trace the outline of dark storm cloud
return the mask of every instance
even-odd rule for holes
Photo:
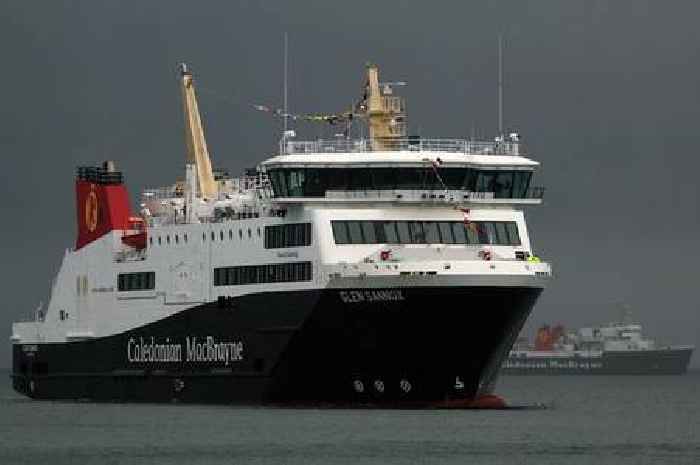
[[[557,321],[572,326],[617,318],[617,304],[627,302],[650,332],[667,342],[700,344],[697,296],[698,178],[699,71],[698,8],[690,3],[637,1],[623,2],[411,2],[62,2],[5,1],[0,8],[0,41],[4,90],[0,115],[2,246],[4,262],[0,276],[4,299],[0,333],[10,335],[10,321],[26,318],[46,295],[65,248],[74,240],[72,176],[75,165],[115,158],[126,174],[132,196],[142,187],[168,183],[181,174],[184,148],[174,66],[186,59],[196,71],[210,148],[216,163],[236,172],[257,162],[273,151],[279,128],[262,114],[251,112],[248,104],[281,102],[282,32],[291,34],[290,105],[297,111],[332,111],[347,106],[357,95],[365,62],[378,62],[385,78],[406,80],[411,131],[440,137],[468,135],[472,131],[491,138],[496,127],[496,36],[502,31],[506,38],[506,124],[522,133],[533,156],[544,164],[536,182],[547,186],[546,205],[528,211],[535,250],[554,263],[556,277],[535,310],[528,325]],[[9,365],[9,343],[0,344],[0,366]]]

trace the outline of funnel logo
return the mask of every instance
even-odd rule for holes
[[[91,190],[86,198],[85,205],[85,224],[89,232],[92,232],[96,229],[98,220],[98,203],[97,196],[94,190]]]

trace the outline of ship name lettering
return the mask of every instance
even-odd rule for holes
[[[343,303],[381,302],[401,301],[405,300],[402,290],[394,289],[388,289],[384,290],[355,290],[339,291],[339,297]]]

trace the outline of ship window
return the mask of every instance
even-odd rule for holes
[[[470,222],[466,229],[467,237],[467,243],[472,244],[481,244],[483,243],[480,238],[479,234],[483,231],[484,227],[483,223],[477,222]]]
[[[403,221],[396,222],[397,226],[398,236],[398,243],[403,244],[407,244],[411,243],[409,231],[407,222]]]
[[[513,172],[509,171],[502,171],[497,174],[494,179],[494,192],[496,198],[512,198],[513,176]]]
[[[175,243],[178,244],[179,244],[179,235],[176,234],[175,237]]]
[[[294,224],[285,224],[265,227],[265,248],[278,248],[293,247],[310,246],[312,240],[311,223],[296,223]]]
[[[206,235],[203,231],[202,236],[203,242],[207,241],[206,240]]]
[[[242,239],[243,235],[242,229],[239,229],[238,233],[239,237],[239,239]]]
[[[452,222],[452,230],[454,237],[455,243],[462,244],[467,244],[466,228],[464,222]]]
[[[374,244],[378,243],[375,231],[374,223],[369,221],[364,221],[360,223],[365,243]]]
[[[358,244],[364,243],[361,225],[360,227],[360,222],[356,221],[348,221],[348,229],[351,243]]]
[[[384,236],[384,243],[391,244],[396,244],[400,243],[397,230],[396,222],[392,221],[385,221],[381,222],[382,228],[382,232]]]
[[[261,237],[261,229],[259,226],[257,229],[257,236],[260,237]]]
[[[230,229],[228,233],[229,235],[229,239],[232,240],[233,238],[233,233],[231,229]]]
[[[168,235],[166,235],[166,243],[169,244],[170,244],[170,236]]]
[[[211,240],[211,241],[215,241],[215,232],[213,231],[212,230],[210,234]]]
[[[224,239],[224,233],[222,229],[220,232],[220,240],[223,241]]]
[[[336,244],[342,245],[345,244],[349,244],[350,242],[348,230],[346,222],[342,221],[332,221],[332,227]]]
[[[252,236],[251,230],[249,227],[247,231],[248,235],[249,240]]]
[[[425,235],[424,235],[422,222],[414,221],[408,223],[409,225],[409,234],[410,232],[411,243],[418,244],[425,243]]]
[[[494,179],[495,175],[491,172],[479,172],[476,182],[476,186],[475,191],[480,192],[494,192]]]
[[[119,273],[117,279],[117,285],[118,291],[128,291],[151,290],[155,288],[155,272],[136,272],[134,273]]]
[[[520,245],[521,243],[519,236],[517,225],[515,222],[506,222],[506,228],[508,235],[510,245]]]
[[[158,236],[158,245],[162,245],[162,240],[160,236]]]
[[[496,237],[497,243],[501,245],[510,245],[510,242],[506,228],[506,223],[502,222],[495,223]]]
[[[498,243],[495,230],[495,224],[492,222],[488,222],[486,223],[485,224],[485,228],[487,236],[487,243],[492,244],[498,244]]]
[[[214,286],[260,284],[283,282],[287,282],[308,281],[312,280],[312,266],[311,262],[295,262],[291,263],[285,263],[258,265],[214,268]]]
[[[513,198],[526,198],[527,191],[529,186],[530,180],[532,173],[531,171],[517,171],[514,173],[513,190]]]
[[[153,237],[149,237],[149,245],[151,245],[152,247],[153,243]]]
[[[448,222],[438,222],[440,232],[440,236],[442,240],[446,244],[451,244],[455,243],[455,239],[451,228],[451,224]]]
[[[184,241],[186,244],[188,240],[188,236],[186,232],[183,236]]]
[[[437,244],[442,242],[440,235],[440,231],[438,227],[438,222],[424,222],[424,229],[425,239],[426,243],[433,244]]]
[[[381,190],[392,190],[396,188],[398,178],[397,174],[397,170],[393,168],[381,168],[373,170],[374,180],[374,185],[376,189]]]

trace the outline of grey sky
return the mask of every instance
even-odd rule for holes
[[[0,212],[3,218],[1,284],[5,303],[0,322],[0,333],[9,337],[11,321],[29,317],[39,300],[44,300],[65,248],[73,246],[75,226],[73,176],[75,166],[114,158],[125,173],[133,197],[141,187],[167,184],[182,174],[184,147],[175,66],[186,60],[196,73],[210,150],[216,164],[237,172],[260,161],[274,149],[279,127],[264,115],[250,111],[250,103],[281,104],[283,32],[290,32],[290,107],[295,111],[332,111],[344,108],[358,96],[365,62],[378,62],[383,78],[405,80],[411,131],[436,137],[464,137],[472,132],[492,138],[496,125],[496,36],[501,30],[507,40],[505,122],[522,134],[532,156],[544,164],[534,183],[547,186],[545,205],[528,211],[535,250],[554,264],[556,276],[527,323],[531,328],[548,321],[574,326],[617,319],[619,302],[627,302],[649,333],[664,342],[700,344],[697,265],[700,253],[693,242],[700,233],[698,131],[700,120],[700,41],[697,31],[698,6],[691,2],[614,1],[412,2],[244,2],[145,1],[141,2],[37,2],[5,0],[0,8],[0,44],[3,91],[0,113]],[[10,366],[9,338],[0,346],[0,366]],[[465,311],[490,311],[465,304]],[[204,88],[228,97],[224,101]]]

